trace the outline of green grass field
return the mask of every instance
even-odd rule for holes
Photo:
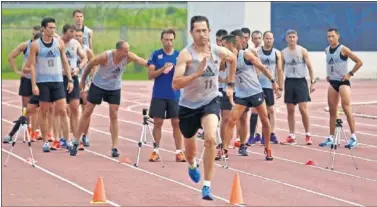
[[[179,50],[183,48],[185,41],[185,31],[187,15],[186,9],[179,9],[170,7],[161,9],[124,9],[100,7],[84,8],[85,16],[85,25],[94,29],[94,51],[96,55],[108,49],[113,49],[117,40],[124,39],[130,43],[131,51],[146,59],[149,58],[152,51],[161,47],[160,36],[162,29],[167,28],[174,28],[176,32],[175,48]],[[54,16],[57,20],[57,32],[61,34],[61,29],[64,24],[73,22],[71,9],[2,9],[2,79],[17,79],[19,78],[12,70],[7,60],[8,55],[18,44],[31,38],[31,28],[35,25],[39,25],[42,18],[46,16]],[[130,63],[127,67],[123,75],[123,79],[132,80],[143,80],[147,79],[147,69]],[[21,54],[17,59],[17,65],[21,68],[23,56]]]

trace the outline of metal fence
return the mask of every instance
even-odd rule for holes
[[[152,51],[162,47],[160,37],[162,29],[140,28],[131,28],[124,26],[116,28],[92,28],[94,34],[93,43],[94,53],[97,55],[107,50],[115,48],[115,43],[121,39],[126,40],[130,45],[130,50],[143,58],[148,59]],[[32,30],[31,28],[9,27],[2,27],[2,72],[11,72],[12,70],[7,60],[7,57],[11,50],[21,43],[30,39]],[[180,50],[186,45],[187,33],[185,29],[179,29],[174,31],[176,32],[175,49]],[[143,73],[144,69],[137,65],[129,64],[125,70],[125,73]],[[17,59],[18,66],[20,67],[22,63],[22,54]],[[56,33],[60,34],[61,32],[60,26]]]

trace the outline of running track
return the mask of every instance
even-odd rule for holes
[[[160,206],[227,206],[230,195],[233,176],[239,172],[245,204],[249,206],[264,206],[268,205],[293,206],[315,205],[322,206],[371,206],[377,204],[377,119],[356,118],[358,137],[362,145],[352,151],[359,169],[355,169],[348,150],[341,146],[336,157],[334,171],[326,170],[329,160],[329,148],[319,148],[318,145],[328,133],[328,114],[323,110],[326,105],[326,94],[327,84],[319,81],[316,92],[312,93],[312,102],[310,106],[311,122],[311,131],[314,144],[306,147],[300,115],[296,116],[296,126],[299,144],[295,146],[273,145],[274,162],[264,162],[263,146],[248,147],[249,157],[237,157],[237,150],[230,150],[229,169],[222,168],[220,162],[216,162],[215,174],[212,184],[213,193],[216,197],[213,202],[201,200],[201,184],[195,184],[187,177],[187,163],[175,163],[175,151],[170,122],[165,122],[163,129],[163,137],[161,145],[161,155],[166,168],[162,168],[160,163],[147,163],[152,149],[150,144],[143,146],[139,168],[126,164],[121,164],[118,160],[110,157],[110,142],[108,108],[107,103],[95,108],[90,129],[91,146],[73,158],[64,150],[42,153],[40,141],[31,144],[38,167],[34,168],[24,163],[24,159],[30,157],[27,145],[17,142],[7,167],[2,166],[3,180],[2,197],[3,205],[35,205],[39,206],[64,205],[89,205],[97,178],[103,176],[109,206],[125,205]],[[122,157],[126,156],[135,162],[138,148],[137,143],[140,135],[142,118],[141,111],[149,106],[152,82],[133,82],[123,81],[122,102],[119,112],[120,135],[119,148]],[[20,98],[17,94],[19,81],[2,81],[2,138],[8,133],[13,125],[11,121],[17,119],[20,113]],[[353,81],[352,102],[377,101],[377,81]],[[277,102],[278,109],[276,133],[281,140],[288,134],[285,107],[281,98]],[[11,145],[2,143],[2,162],[4,163]],[[305,166],[309,159],[317,162],[318,166]],[[343,116],[345,133],[350,134],[346,120]],[[199,140],[198,158],[204,142]]]

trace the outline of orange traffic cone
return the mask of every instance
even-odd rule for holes
[[[307,161],[305,165],[308,165],[313,166],[317,165],[315,161],[310,160],[308,161]]]
[[[99,177],[97,180],[96,186],[95,187],[92,201],[89,203],[101,204],[106,203],[107,199],[106,199],[104,186],[102,177]]]
[[[123,163],[130,164],[133,162],[127,157],[122,157],[124,158],[120,159],[120,163]]]
[[[231,195],[229,200],[230,204],[235,205],[244,205],[243,197],[242,195],[242,191],[240,183],[239,175],[240,174],[236,173],[233,181]]]

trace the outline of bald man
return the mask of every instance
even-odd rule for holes
[[[81,141],[80,138],[88,124],[91,116],[96,105],[100,105],[103,100],[109,104],[110,130],[112,141],[112,146],[111,153],[112,157],[119,157],[117,146],[118,146],[118,134],[119,130],[118,117],[118,111],[121,98],[122,76],[125,66],[130,63],[134,62],[145,67],[148,67],[146,60],[129,51],[129,44],[122,40],[121,40],[116,43],[116,49],[106,51],[89,62],[81,78],[80,87],[83,91],[85,87],[85,80],[93,68],[98,65],[98,69],[93,78],[93,80],[89,90],[87,100],[88,102],[80,119],[78,127],[74,134],[74,145],[70,150],[70,156],[76,156],[78,147]]]

